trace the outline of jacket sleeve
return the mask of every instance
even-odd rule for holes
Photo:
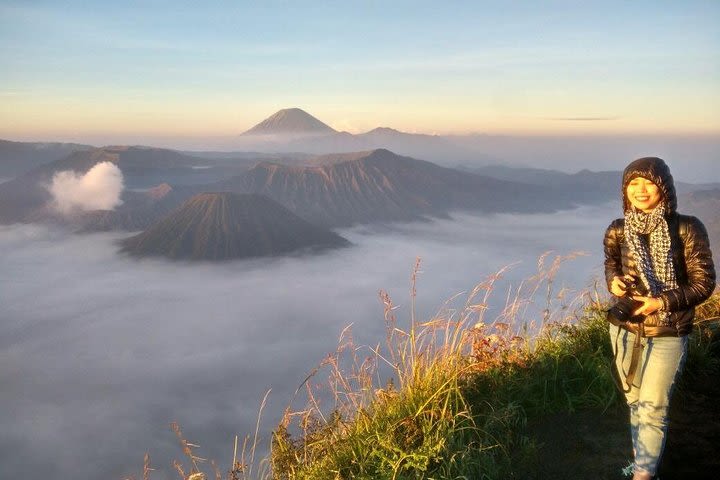
[[[611,284],[614,277],[623,275],[622,268],[620,237],[617,233],[623,228],[621,219],[617,219],[610,224],[606,231],[604,239],[604,263],[606,283],[609,292]]]
[[[716,276],[707,233],[703,224],[696,217],[688,217],[687,237],[683,239],[687,276],[687,284],[665,292],[661,296],[666,309],[671,312],[691,308],[701,303],[711,296],[715,288],[716,282]]]

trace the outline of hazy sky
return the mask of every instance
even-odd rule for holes
[[[385,329],[378,289],[387,289],[396,304],[400,328],[408,328],[410,275],[416,256],[423,257],[418,283],[418,318],[426,322],[452,295],[461,294],[451,306],[462,306],[468,291],[502,266],[521,261],[499,283],[491,304],[496,310],[504,304],[507,288],[535,272],[539,254],[552,249],[560,255],[583,249],[590,255],[565,263],[554,285],[556,294],[564,287],[571,289],[563,304],[586,288],[601,269],[602,232],[620,207],[615,204],[547,215],[456,216],[454,220],[386,226],[363,226],[341,231],[355,246],[320,255],[193,265],[156,260],[138,261],[117,255],[115,241],[128,233],[80,235],[66,234],[41,225],[0,226],[0,420],[0,478],[31,478],[119,480],[132,474],[141,479],[142,457],[148,450],[157,469],[150,477],[155,480],[177,479],[170,466],[172,458],[180,459],[181,452],[168,425],[173,420],[180,422],[189,440],[201,445],[199,455],[216,459],[224,469],[230,465],[233,435],[253,433],[261,399],[268,388],[273,388],[261,427],[261,450],[267,450],[269,434],[304,377],[335,347],[342,329],[351,324],[358,345],[384,343]],[[543,307],[545,290],[534,299]],[[313,381],[322,384],[324,374]]]
[[[340,2],[310,1],[224,2],[140,1],[0,1],[0,137],[14,139],[76,138],[80,135],[121,134],[166,135],[229,135],[239,133],[281,108],[300,106],[337,129],[359,132],[381,126],[422,133],[719,133],[720,121],[720,1],[604,1],[486,2],[386,1]]]

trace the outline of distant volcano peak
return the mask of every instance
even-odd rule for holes
[[[371,130],[367,134],[378,134],[382,133],[387,134],[398,134],[405,133],[396,129],[388,127],[378,127]]]
[[[336,130],[299,108],[289,108],[280,110],[245,132],[241,135],[286,135],[290,134],[311,135],[337,133]]]

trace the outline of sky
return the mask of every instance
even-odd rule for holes
[[[460,134],[649,134],[716,135],[720,132],[720,3],[715,1],[603,1],[485,2],[386,1],[334,2],[319,1],[215,2],[153,1],[0,1],[0,138],[23,140],[63,140],[103,135],[186,136],[237,135],[282,108],[300,107],[335,128],[357,134],[382,125],[413,133]]]
[[[350,325],[361,358],[370,353],[367,346],[384,345],[386,332],[378,289],[386,289],[397,308],[398,328],[408,329],[412,269],[417,256],[422,259],[417,281],[417,319],[425,323],[446,305],[460,310],[471,290],[504,266],[513,265],[496,284],[485,319],[491,322],[503,307],[509,292],[537,272],[538,257],[551,249],[546,266],[557,256],[583,251],[588,254],[563,263],[551,289],[553,320],[562,320],[581,303],[573,303],[602,273],[602,232],[619,211],[616,203],[551,214],[474,216],[463,214],[431,222],[359,226],[338,231],[354,245],[322,254],[202,264],[174,263],[163,260],[135,260],[118,254],[116,241],[132,234],[123,232],[77,235],[34,223],[0,226],[0,380],[0,478],[40,478],[101,480],[141,477],[143,454],[151,454],[154,480],[176,479],[171,459],[184,460],[169,423],[179,421],[188,440],[201,446],[198,455],[216,460],[223,471],[231,464],[233,438],[253,433],[263,395],[272,388],[261,421],[258,456],[267,451],[270,433],[306,375],[336,348],[341,332]],[[527,294],[532,283],[526,283],[524,299],[534,302],[536,312],[546,306],[546,283],[531,300]],[[323,386],[327,372],[320,372],[310,384]],[[302,395],[291,405],[295,411],[305,407]],[[537,322],[537,316],[527,315],[524,320]]]

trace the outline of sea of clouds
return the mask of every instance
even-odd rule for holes
[[[467,291],[503,266],[514,264],[498,285],[494,313],[504,301],[507,290],[536,271],[538,257],[548,251],[563,255],[582,250],[588,254],[566,263],[555,282],[556,292],[565,287],[577,293],[591,287],[601,271],[602,235],[619,206],[613,205],[542,215],[455,216],[451,219],[376,226],[362,226],[340,231],[354,246],[322,254],[201,264],[132,259],[118,254],[116,241],[129,234],[111,233],[79,235],[39,225],[0,226],[0,412],[0,478],[115,479],[141,475],[143,454],[150,452],[156,480],[176,478],[170,462],[183,456],[168,425],[179,421],[187,438],[200,445],[199,455],[216,459],[224,471],[230,465],[234,436],[253,433],[259,405],[267,389],[272,389],[261,423],[259,452],[267,450],[269,433],[305,376],[336,346],[340,332],[350,324],[357,344],[382,344],[386,331],[377,290],[386,289],[399,308],[395,311],[402,326],[409,319],[410,277],[416,256],[422,259],[417,289],[418,318],[429,319],[450,297]]]

